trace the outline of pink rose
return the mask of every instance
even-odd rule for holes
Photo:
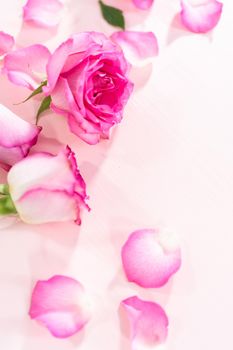
[[[129,66],[120,47],[109,39],[104,34],[93,32],[84,32],[73,36],[65,42],[59,46],[49,60],[47,67],[48,84],[44,89],[46,95],[51,95],[52,101],[51,108],[57,113],[67,116],[68,121],[71,131],[89,144],[95,144],[99,142],[101,138],[108,138],[110,128],[121,121],[124,108],[132,91],[133,85],[128,79]]]
[[[0,104],[0,166],[7,170],[14,164],[21,160],[22,158],[26,157],[30,149],[37,141],[38,136],[41,130],[41,128],[31,124],[27,122],[20,118],[4,106]]]
[[[88,208],[85,202],[87,198],[85,186],[85,183],[78,170],[74,154],[67,145],[66,150],[61,152],[56,156],[46,153],[38,153],[28,157],[18,163],[12,167],[8,174],[8,181],[10,197],[16,210],[22,221],[32,224],[39,224],[49,222],[74,220],[77,224],[81,223],[80,216],[80,211],[83,206]]]

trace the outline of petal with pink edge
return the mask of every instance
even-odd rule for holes
[[[127,277],[130,282],[133,282],[145,288],[155,288],[163,286],[169,279],[181,266],[181,253],[176,236],[166,231],[162,231],[150,229],[143,229],[135,232],[131,234],[122,249],[122,261],[124,270]]]
[[[120,31],[112,34],[111,39],[119,45],[122,49],[127,59],[131,64],[136,65],[141,65],[144,61],[148,59],[157,56],[159,51],[157,39],[153,32],[126,31]]]
[[[32,294],[29,314],[31,318],[37,321],[48,329],[52,335],[58,338],[66,338],[71,336],[80,331],[86,324],[90,318],[89,304],[87,300],[83,286],[76,280],[69,277],[57,275],[46,281],[38,281],[35,286]]]
[[[164,343],[167,337],[168,331],[168,318],[165,312],[161,306],[154,302],[144,301],[135,296],[126,299],[121,302],[121,306],[128,320],[130,328],[131,342],[132,346],[132,350],[140,350],[153,349],[160,344]]]
[[[150,8],[153,4],[154,0],[133,0],[134,5],[138,8],[142,10],[146,10],[150,9]]]
[[[4,32],[0,31],[0,56],[1,56],[9,52],[13,47],[15,42],[13,36],[10,35]]]
[[[4,60],[3,72],[7,74],[9,80],[17,85],[23,86],[29,89],[33,90],[38,87],[39,84],[46,79],[46,66],[51,54],[48,49],[44,45],[36,44],[31,46],[8,53],[5,57]]]
[[[61,11],[63,7],[63,4],[58,0],[28,0],[26,5],[24,6],[23,11],[23,17],[24,21],[32,23],[38,26],[45,27],[56,27],[61,19]]]
[[[41,128],[31,124],[20,118],[16,115],[10,110],[4,106],[0,104],[0,160],[1,164],[0,166],[4,164],[8,166],[11,166],[19,161],[23,158],[26,157],[30,149],[37,141]]]
[[[205,33],[213,29],[218,23],[220,19],[222,11],[223,4],[215,0],[200,0],[194,3],[193,1],[189,0],[181,0],[181,8],[182,6],[181,14],[181,18],[182,22],[187,29],[193,32],[198,33]]]

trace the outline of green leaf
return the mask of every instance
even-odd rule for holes
[[[99,3],[101,10],[103,16],[106,21],[113,26],[122,28],[124,31],[125,27],[125,21],[124,16],[122,11],[116,8],[105,4],[100,0],[99,1]]]
[[[1,198],[0,199],[0,215],[16,214],[17,212],[13,202],[10,196],[11,195],[7,195]]]
[[[45,97],[41,103],[41,104],[37,113],[36,120],[36,124],[38,123],[40,115],[45,111],[49,109],[50,108],[51,100],[52,102],[51,96],[46,96],[48,97]]]

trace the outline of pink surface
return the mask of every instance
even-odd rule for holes
[[[0,219],[0,274],[1,278],[0,299],[0,343],[3,350],[76,350],[129,350],[129,342],[120,327],[118,308],[120,301],[133,295],[159,303],[169,316],[169,336],[162,350],[233,349],[232,333],[233,291],[232,267],[233,227],[232,217],[233,195],[233,140],[232,135],[233,85],[232,16],[233,6],[231,0],[224,1],[223,15],[216,29],[207,35],[198,35],[187,32],[178,21],[179,1],[171,0],[157,0],[149,13],[137,11],[131,3],[127,4],[126,22],[129,29],[150,31],[154,30],[160,44],[160,55],[155,59],[153,67],[147,66],[134,72],[137,88],[126,109],[123,121],[114,131],[110,141],[103,141],[95,146],[90,146],[70,134],[65,119],[51,112],[41,120],[45,132],[35,149],[57,151],[60,143],[68,143],[77,153],[81,172],[86,180],[92,211],[83,213],[82,226],[78,227],[72,223],[35,226],[28,226],[12,219]],[[183,257],[181,269],[164,288],[154,290],[145,290],[127,282],[121,266],[120,251],[130,232],[142,228],[158,226],[166,227],[181,236]],[[80,281],[92,299],[93,316],[83,332],[67,340],[59,340],[51,337],[47,330],[31,321],[27,315],[32,288],[37,280],[45,280],[56,274],[68,275]],[[25,1],[11,0],[2,5],[0,16],[1,29],[16,36],[18,45],[32,44],[41,41],[52,49],[71,34],[83,30],[98,30],[110,35],[114,30],[101,19],[96,0],[77,1],[66,0],[65,15],[56,33],[23,25],[19,15]],[[25,104],[15,105],[28,95],[28,90],[12,85],[5,77],[0,77],[0,102],[28,121],[32,121],[39,104],[38,98]],[[1,183],[6,176],[1,171]],[[116,4],[117,0],[108,1]]]

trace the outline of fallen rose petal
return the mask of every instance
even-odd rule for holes
[[[122,263],[127,277],[130,282],[134,282],[143,287],[148,288],[154,288],[163,286],[169,279],[181,266],[181,251],[174,235],[167,232],[159,232],[158,230],[148,229],[143,229],[135,232],[131,234],[122,249]]]
[[[58,275],[53,277],[46,281],[38,281],[35,286],[32,294],[29,314],[31,318],[37,321],[48,329],[52,335],[58,338],[66,338],[71,336],[80,331],[90,319],[89,305],[85,296],[85,292],[83,286],[76,280],[72,278]]]
[[[211,30],[216,26],[219,21],[222,12],[223,4],[215,0],[200,0],[196,3],[189,0],[181,0],[181,5],[182,9],[181,14],[181,18],[182,22],[186,28],[193,32],[198,33],[205,33]]]
[[[58,0],[28,0],[26,5],[23,8],[23,17],[24,21],[33,23],[34,24],[38,26],[45,27],[52,27],[57,26],[61,18],[61,9],[63,8],[63,4]]]
[[[73,153],[67,145],[67,148],[56,156],[46,153],[37,153],[30,156],[19,162],[12,167],[8,174],[9,191],[13,202],[22,221],[31,224],[40,224],[50,222],[61,222],[73,220],[78,224],[81,224],[80,213],[82,207],[89,209],[86,203],[87,196],[85,183],[79,172],[75,158]]]
[[[168,331],[168,318],[165,312],[159,304],[153,302],[144,301],[135,296],[126,299],[121,302],[121,305],[127,316],[130,326],[131,340],[132,350],[148,350],[156,348],[160,344],[164,343],[167,337]]]
[[[41,127],[38,127],[27,122],[20,118],[7,108],[0,104],[0,165],[5,169],[9,169],[9,167],[26,157],[30,149],[37,141],[38,136],[41,130]]]
[[[23,86],[31,90],[35,89],[40,85],[42,81],[46,80],[46,67],[50,54],[49,50],[45,46],[38,44],[21,49],[17,50],[7,54],[4,58],[4,62],[3,71],[8,77],[10,81],[17,85]]]
[[[13,36],[10,35],[4,32],[0,31],[0,56],[1,56],[9,52],[13,47],[15,42]]]
[[[156,36],[151,32],[126,31],[120,31],[112,34],[111,39],[119,45],[122,49],[128,61],[133,65],[139,65],[147,59],[158,55],[158,44]]]
[[[154,0],[132,0],[135,6],[140,9],[143,10],[148,10],[153,4]]]

